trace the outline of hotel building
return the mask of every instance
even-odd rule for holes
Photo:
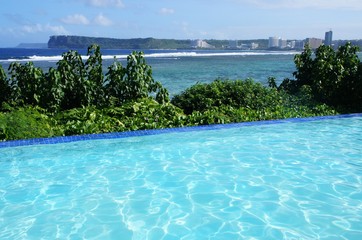
[[[333,32],[331,31],[329,31],[325,33],[325,37],[324,44],[327,46],[331,46],[332,44],[332,40]]]

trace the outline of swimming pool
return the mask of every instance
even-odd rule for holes
[[[362,114],[328,118],[289,120],[170,130],[158,132],[144,132],[144,135],[111,139],[112,135],[102,135],[100,140],[86,140],[67,143],[49,144],[38,144],[20,141],[21,146],[0,148],[0,239],[227,239],[362,239]],[[56,143],[51,141],[39,140],[39,143]],[[19,144],[13,141],[12,146]]]

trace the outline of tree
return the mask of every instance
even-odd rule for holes
[[[352,46],[350,42],[345,45],[340,47],[336,53],[337,63],[337,67],[338,71],[341,76],[339,83],[338,88],[335,95],[333,99],[339,101],[343,105],[349,108],[354,109],[358,111],[362,111],[362,65],[358,57],[357,53],[360,49],[356,46]]]
[[[92,101],[91,103],[98,106],[103,105],[105,101],[104,84],[104,76],[102,66],[102,55],[100,49],[101,48],[97,45],[94,44],[90,46],[89,45],[87,55],[89,56],[85,64],[85,69],[87,73],[87,79],[91,88],[89,90],[91,95]]]
[[[85,66],[80,54],[75,51],[68,51],[62,55],[64,58],[57,63],[57,70],[60,75],[60,86],[63,93],[63,97],[61,101],[60,108],[63,109],[68,109],[80,107],[89,105],[92,101],[92,95],[90,91],[91,87],[89,82],[86,78],[86,73]]]
[[[343,76],[340,71],[340,66],[336,57],[336,54],[332,47],[323,45],[317,49],[315,54],[316,56],[313,62],[313,66],[311,72],[310,83],[305,85],[310,85],[315,96],[317,100],[328,103],[332,100],[334,93],[338,87]]]
[[[42,99],[41,97],[41,101],[40,106],[51,111],[55,111],[62,110],[61,107],[62,103],[64,100],[64,85],[61,76],[60,72],[56,69],[51,67],[47,73],[45,75],[45,80],[42,85],[44,93]]]
[[[357,55],[358,47],[348,43],[343,46],[340,46],[336,52],[329,46],[322,45],[316,50],[314,59],[311,50],[308,45],[301,54],[295,56],[294,60],[297,70],[294,74],[296,81],[286,80],[279,86],[279,89],[283,89],[295,94],[304,86],[308,86],[311,88],[314,99],[320,102],[335,106],[341,107],[348,111],[355,111],[362,108],[361,100],[362,96],[361,63]]]
[[[19,103],[27,104],[35,106],[39,105],[42,92],[41,84],[44,80],[44,74],[41,68],[35,67],[33,63],[29,62],[23,65],[17,62],[11,63],[9,68],[11,76],[11,81],[10,85],[12,86],[12,100],[13,100]]]
[[[0,64],[0,109],[2,105],[2,103],[7,102],[10,98],[11,90],[11,86],[10,88],[9,83],[7,79],[7,76],[2,66]]]
[[[156,93],[156,100],[163,102],[169,101],[168,92],[159,82],[155,82],[152,76],[152,70],[151,66],[146,63],[144,56],[142,52],[132,52],[127,58],[127,64],[124,68],[121,63],[117,62],[117,59],[108,69],[106,83],[106,87],[109,98],[115,98],[119,103],[123,103],[129,101],[133,101],[144,98],[149,96],[149,94]]]
[[[293,74],[297,81],[298,85],[298,86],[307,85],[311,85],[312,77],[312,71],[314,64],[312,57],[313,52],[312,51],[312,50],[308,44],[306,44],[303,52],[300,54],[295,55],[294,60],[296,66],[297,72],[296,70]]]

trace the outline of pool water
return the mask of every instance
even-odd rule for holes
[[[219,129],[181,132],[123,138],[73,142],[69,143],[0,148],[0,239],[181,239],[362,239],[362,115],[354,117],[243,126],[228,127]]]

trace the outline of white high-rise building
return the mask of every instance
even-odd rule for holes
[[[209,44],[205,41],[200,39],[196,40],[195,39],[192,43],[192,47],[197,48],[215,48],[215,47]]]
[[[279,43],[280,39],[280,37],[269,37],[268,48],[278,48],[280,47]]]

